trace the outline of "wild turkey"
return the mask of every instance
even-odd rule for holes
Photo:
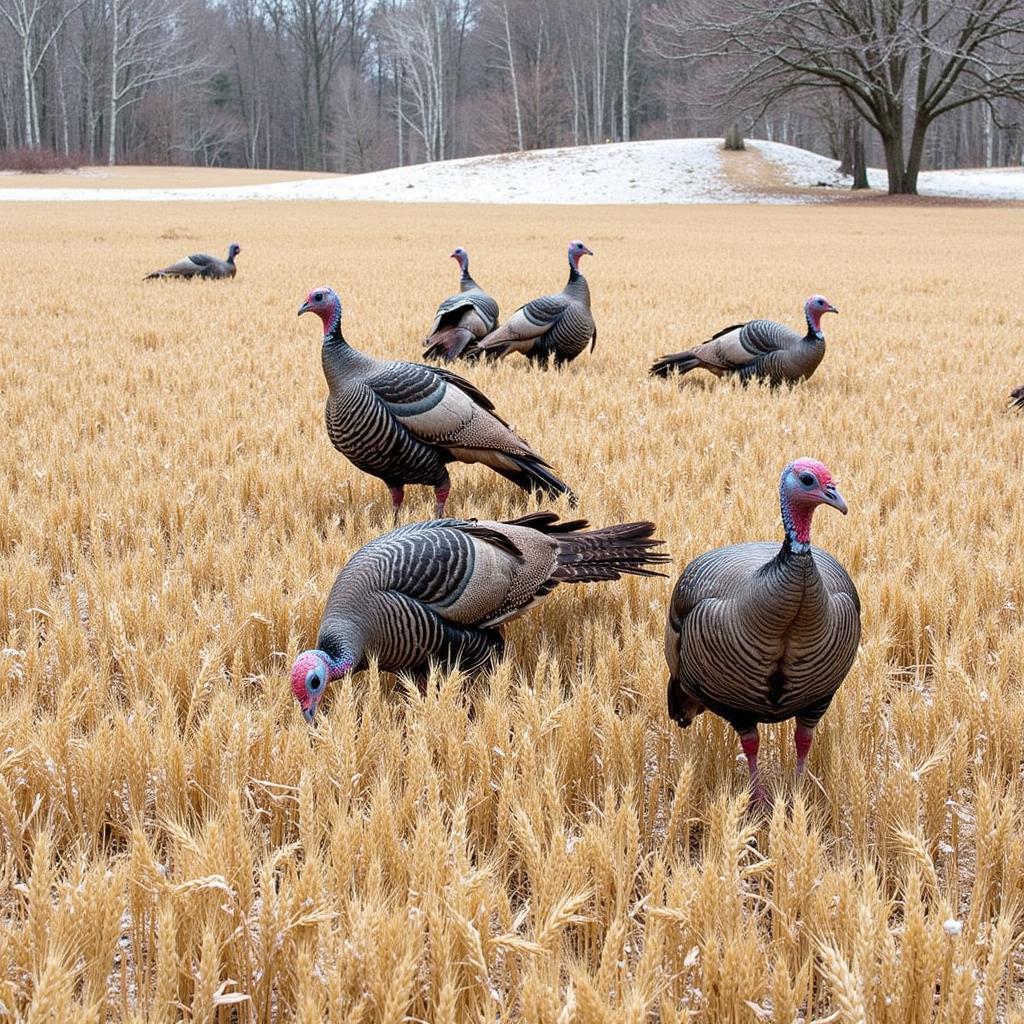
[[[652,538],[654,523],[636,522],[587,531],[586,520],[560,522],[554,513],[539,512],[506,522],[442,519],[404,525],[379,537],[356,552],[334,581],[320,624],[316,648],[299,654],[291,671],[291,688],[311,724],[328,682],[365,668],[372,657],[384,671],[410,673],[422,686],[431,662],[472,673],[483,669],[504,652],[500,624],[520,615],[549,594],[560,583],[579,583],[619,579],[621,575],[662,576],[649,567],[670,561],[666,554],[652,550],[663,542]]]
[[[429,335],[424,342],[426,358],[441,358],[448,362],[458,358],[471,359],[480,355],[476,343],[497,326],[499,312],[497,302],[480,288],[469,273],[469,254],[464,248],[458,247],[449,255],[460,263],[460,293],[447,298],[439,305]]]
[[[689,563],[675,585],[666,625],[665,648],[669,668],[668,713],[684,729],[706,708],[726,719],[737,730],[748,762],[754,799],[765,800],[757,769],[758,724],[778,722],[796,717],[796,778],[802,777],[814,730],[853,663],[860,637],[860,605],[857,591],[847,572],[832,556],[810,544],[811,518],[816,505],[826,504],[846,515],[847,507],[823,463],[803,457],[786,466],[780,480],[780,501],[785,535],[781,548],[771,542],[742,543],[709,551]]]
[[[1024,408],[1024,384],[1011,392],[1011,407],[1016,408]]]
[[[230,243],[226,261],[206,254],[194,254],[160,270],[148,274],[145,279],[174,277],[179,278],[191,278],[222,279],[234,277],[236,272],[235,259],[242,249],[238,243]]]
[[[823,296],[813,296],[806,301],[804,308],[807,330],[804,336],[777,321],[756,320],[726,328],[693,349],[661,357],[650,368],[650,375],[666,377],[672,369],[684,374],[695,368],[704,368],[717,376],[736,374],[745,383],[752,379],[767,379],[773,386],[810,378],[825,354],[825,340],[819,322],[825,313],[839,313]]]
[[[564,493],[574,500],[571,490],[554,473],[548,463],[495,414],[493,402],[468,381],[446,369],[407,362],[377,360],[350,347],[341,332],[342,305],[334,291],[325,287],[312,290],[297,313],[315,312],[324,324],[322,363],[329,390],[325,411],[327,431],[334,447],[360,469],[383,480],[389,488],[396,517],[403,501],[405,484],[426,484],[435,488],[437,516],[442,516],[451,485],[447,465],[454,461],[485,464],[526,491],[542,490],[552,498]]]
[[[592,351],[596,343],[597,332],[591,309],[589,286],[578,268],[580,257],[594,254],[582,241],[573,241],[568,246],[569,278],[562,292],[538,298],[521,307],[500,327],[485,337],[478,346],[481,351],[501,358],[512,352],[521,352],[533,361],[546,365],[553,356],[555,365],[559,366],[576,358],[585,348],[589,340]]]

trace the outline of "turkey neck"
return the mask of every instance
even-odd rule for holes
[[[782,627],[789,628],[798,618],[811,617],[824,613],[827,602],[827,595],[809,544],[805,546],[794,542],[787,535],[777,555],[758,570],[754,577],[750,598],[757,604],[771,609],[771,616]]]
[[[807,333],[804,338],[805,341],[814,344],[819,343],[824,344],[824,336],[820,328],[820,318],[817,324],[813,321],[810,313],[805,313],[805,317],[807,325]]]
[[[372,370],[376,364],[372,358],[352,348],[343,337],[339,323],[329,334],[324,336],[322,347],[322,364],[326,380],[332,393],[341,388],[344,383],[354,377]]]
[[[589,308],[590,304],[590,296],[589,287],[586,279],[574,263],[570,260],[570,271],[567,283],[563,290],[564,294],[581,302]]]
[[[364,660],[364,644],[363,631],[357,622],[352,619],[330,617],[326,616],[321,626],[317,641],[318,647],[326,653],[334,662],[349,664],[353,670],[362,668]]]
[[[478,290],[478,285],[472,277],[469,271],[469,260],[467,258],[462,266],[460,281],[460,291],[464,293],[471,290]]]

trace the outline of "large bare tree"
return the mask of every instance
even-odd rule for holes
[[[725,74],[728,93],[759,113],[793,92],[806,89],[832,89],[843,93],[858,115],[877,131],[884,150],[890,193],[916,193],[928,129],[945,114],[972,103],[992,104],[1000,98],[1024,99],[1024,0],[729,0],[666,0],[651,16],[658,51],[668,58],[718,62]]]

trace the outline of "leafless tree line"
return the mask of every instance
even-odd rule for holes
[[[0,0],[0,147],[46,147],[98,160],[292,167],[353,171],[488,152],[623,140],[719,134],[736,122],[743,132],[818,149],[850,164],[856,151],[887,165],[893,191],[913,191],[921,167],[1021,162],[1023,136],[1019,123],[1024,90],[1024,0],[707,0],[180,0]]]

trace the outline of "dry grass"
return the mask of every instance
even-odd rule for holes
[[[8,207],[0,263],[0,382],[5,432],[0,500],[0,1019],[105,1021],[822,1021],[1019,1023],[1024,885],[1022,416],[1004,413],[1008,387],[1023,382],[1017,210],[794,208],[499,209],[255,205]],[[559,374],[532,373],[522,359],[470,374],[581,493],[581,512],[596,523],[652,516],[678,564],[724,542],[779,535],[775,482],[785,460],[806,452],[831,465],[852,513],[817,515],[817,540],[849,566],[864,599],[864,646],[811,751],[812,786],[792,795],[792,725],[764,730],[764,772],[781,794],[765,821],[746,816],[745,768],[732,730],[708,714],[682,733],[666,718],[661,640],[668,579],[563,590],[508,630],[512,656],[491,676],[467,687],[445,678],[423,699],[369,673],[336,688],[315,733],[301,720],[285,679],[292,655],[312,641],[327,587],[348,555],[387,524],[388,493],[332,452],[322,426],[317,325],[294,314],[309,287],[331,282],[344,296],[350,340],[377,353],[414,356],[435,304],[456,282],[449,248],[461,242],[504,307],[562,283],[565,241],[578,235],[598,252],[588,266],[600,329],[597,351]],[[752,312],[797,321],[803,298],[821,290],[839,306],[823,368],[802,389],[777,395],[694,377],[683,387],[644,378],[649,360]],[[232,284],[141,282],[142,273],[191,247],[212,250],[230,236],[243,243],[246,261]],[[488,517],[525,510],[520,494],[481,468],[456,467],[451,511]],[[408,515],[429,515],[431,492],[410,490]]]
[[[185,166],[176,167],[135,165],[91,165],[72,170],[41,174],[6,172],[0,173],[0,188],[130,188],[205,188],[254,185],[337,176],[320,172]]]

